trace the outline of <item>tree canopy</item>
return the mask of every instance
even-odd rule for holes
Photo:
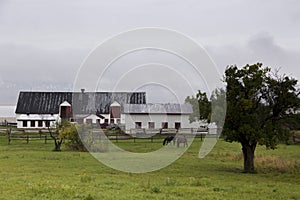
[[[194,96],[191,97],[189,95],[185,100],[186,103],[190,103],[193,107],[193,112],[190,116],[190,122],[192,122],[198,120],[204,120],[208,122],[208,123],[213,122],[214,122],[219,126],[217,127],[221,127],[223,126],[226,113],[226,91],[222,88],[216,88],[216,89],[212,91],[210,98],[209,100],[206,92],[202,92],[200,89],[194,98]]]
[[[185,103],[189,103],[192,105],[193,109],[193,113],[191,114],[189,119],[191,123],[192,122],[198,120],[205,120],[209,121],[210,117],[211,109],[211,103],[208,99],[206,92],[201,92],[199,89],[195,97],[193,95],[192,97],[188,96],[185,100]]]
[[[215,122],[218,127],[221,128],[223,127],[226,114],[226,91],[222,88],[216,88],[212,93],[210,98],[211,112],[209,116],[211,122]]]
[[[280,75],[276,72],[272,73],[269,67],[263,67],[261,63],[251,65],[247,65],[239,70],[236,66],[230,66],[226,68],[224,80],[227,85],[226,89],[227,105],[226,117],[224,126],[223,135],[228,142],[236,141],[241,143],[244,157],[244,172],[254,172],[254,152],[257,144],[265,145],[268,148],[274,149],[280,140],[286,140],[289,136],[289,129],[291,120],[295,115],[296,110],[299,108],[299,92],[297,89],[297,80],[284,75]]]
[[[67,140],[66,145],[66,147],[72,150],[82,151],[86,151],[86,150],[80,138],[75,125],[66,120],[62,120],[59,124],[59,122],[56,123],[54,127],[48,127],[48,130],[50,135],[54,141],[55,146],[54,151],[61,151],[61,145],[63,141],[63,140]]]

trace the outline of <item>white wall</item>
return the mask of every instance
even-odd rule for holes
[[[104,123],[104,119],[102,119],[96,115],[92,114],[88,116],[83,119],[83,122],[86,123],[87,119],[91,119],[93,124],[96,124],[98,119],[100,119],[100,123]]]
[[[189,115],[174,115],[154,114],[148,114],[144,115],[138,114],[140,115],[132,114],[122,114],[124,115],[124,119],[126,130],[126,132],[130,132],[130,129],[135,129],[135,122],[142,122],[142,128],[148,129],[148,122],[154,122],[155,124],[155,129],[163,128],[162,127],[162,122],[168,122],[168,128],[175,128],[175,122],[180,122],[181,124],[181,128],[190,128],[189,117]]]
[[[17,128],[38,128],[36,129],[43,128],[47,128],[45,122],[47,120],[55,120],[50,122],[50,126],[53,127],[56,125],[56,121],[59,120],[59,115],[57,114],[52,115],[48,114],[28,114],[30,115],[24,114],[16,114],[17,124]],[[38,121],[43,120],[43,122],[42,127],[38,127]],[[23,127],[23,121],[26,120],[27,122],[27,127]],[[35,121],[35,126],[33,127],[31,127],[31,122],[29,121]]]

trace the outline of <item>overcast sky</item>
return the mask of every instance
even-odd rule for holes
[[[239,66],[260,62],[275,69],[280,68],[280,72],[300,79],[300,0],[228,0],[224,1],[218,0],[203,1],[195,0],[109,0],[42,0],[0,0],[0,104],[15,104],[20,90],[57,91],[71,91],[77,71],[84,60],[95,47],[108,38],[121,32],[140,27],[160,27],[178,31],[192,38],[203,46],[216,64],[219,71],[223,73],[227,65],[235,64]]]

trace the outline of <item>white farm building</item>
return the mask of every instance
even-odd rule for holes
[[[189,128],[190,126],[189,119],[189,115],[193,112],[191,104],[131,104],[125,104],[123,111],[123,119],[121,120],[126,126],[126,132],[132,129],[170,129]]]
[[[134,129],[169,129],[190,128],[189,115],[193,112],[191,104],[156,104],[146,103],[146,92],[85,92],[82,89],[82,92],[20,92],[16,110],[17,128],[34,128],[39,129],[53,126],[62,119],[66,119],[73,122],[81,124],[92,124],[96,125],[111,124],[115,124],[122,125],[125,129],[127,133]]]

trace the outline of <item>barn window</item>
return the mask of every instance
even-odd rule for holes
[[[181,127],[181,123],[179,122],[175,122],[175,129],[180,129]]]
[[[50,121],[45,121],[45,123],[46,127],[50,127]]]
[[[92,119],[86,119],[86,124],[92,124]]]
[[[30,122],[30,127],[35,127],[35,121],[33,120],[31,121]]]
[[[79,124],[83,124],[83,119],[76,119],[76,122]]]
[[[168,129],[168,122],[162,122],[162,129]]]
[[[23,127],[27,127],[28,125],[27,121],[23,121]]]
[[[38,127],[43,127],[43,121],[39,120],[38,123]]]
[[[148,128],[150,129],[154,129],[155,127],[155,122],[148,122]]]
[[[137,129],[141,129],[142,125],[142,122],[135,122],[135,128]]]

